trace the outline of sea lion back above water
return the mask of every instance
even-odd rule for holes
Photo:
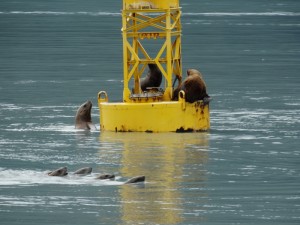
[[[78,108],[75,118],[75,127],[76,129],[95,130],[96,128],[94,124],[92,122],[91,116],[92,102],[90,101],[88,101],[84,103]]]

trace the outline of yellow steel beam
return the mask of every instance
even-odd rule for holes
[[[140,39],[146,39],[144,38],[151,39],[164,38],[166,37],[166,33],[164,32],[159,32],[153,31],[155,32],[136,32],[138,33],[132,32],[128,32],[127,35],[128,38],[138,37]],[[180,35],[182,33],[179,31],[171,31],[171,35],[172,37]]]
[[[152,19],[153,17],[145,15],[146,14],[141,13],[137,13],[137,18],[141,20],[142,21],[146,21]],[[165,27],[165,23],[162,19],[162,21],[157,21],[158,24],[160,24]]]
[[[147,52],[139,41],[138,42],[138,46],[142,53],[144,54],[145,58],[146,59],[150,60],[150,57]]]
[[[139,24],[133,25],[129,27],[128,26],[126,31],[134,30],[132,29],[140,30],[147,27],[156,27],[156,28],[161,30],[165,30],[165,27],[155,24],[156,23],[162,21],[165,17],[165,15],[163,15],[153,18],[144,21],[144,20],[139,21],[138,18],[134,17],[131,17],[133,21],[140,22]]]

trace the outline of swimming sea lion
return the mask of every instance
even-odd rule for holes
[[[86,175],[91,173],[92,172],[92,168],[90,167],[86,167],[79,169],[74,172],[74,174],[79,175]]]
[[[158,87],[161,85],[162,79],[162,74],[160,70],[156,64],[148,64],[149,70],[147,76],[143,78],[141,78],[140,83],[140,84],[142,91],[146,91],[147,89],[147,87]]]
[[[84,103],[78,108],[75,118],[75,128],[78,129],[95,130],[96,128],[94,124],[92,123],[91,114],[92,102],[90,101],[88,101]]]
[[[199,100],[204,100],[205,98],[209,98],[209,96],[207,93],[206,89],[206,85],[202,77],[202,75],[198,70],[194,69],[188,69],[187,72],[187,76],[183,82],[174,90],[172,100],[178,100],[178,94],[182,89],[185,93],[185,97],[186,101],[192,103]]]
[[[62,167],[60,168],[55,170],[48,173],[49,176],[66,176],[68,174],[67,169],[67,167]]]
[[[138,177],[134,177],[130,179],[123,183],[126,184],[130,184],[144,182],[145,180],[145,176],[136,176]],[[106,180],[107,179],[114,179],[115,177],[115,175],[113,174],[103,174],[98,176],[97,175],[96,179]]]
[[[131,184],[135,183],[144,182],[145,180],[145,176],[136,176],[138,177],[134,177],[126,181],[124,184]]]
[[[98,179],[104,180],[107,179],[114,179],[115,177],[115,175],[113,174],[103,174],[99,175],[95,178]]]
[[[62,167],[50,172],[48,172],[49,177],[50,176],[64,176],[68,175],[67,168],[68,167]],[[123,183],[126,184],[131,184],[143,182],[145,181],[145,176],[136,176]],[[86,167],[75,171],[74,174],[83,175],[89,174],[92,172],[92,168],[90,167]],[[110,179],[110,180],[115,178],[115,175],[113,174],[103,174],[99,175],[95,178],[98,179],[105,180]]]

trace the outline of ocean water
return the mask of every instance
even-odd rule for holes
[[[89,98],[93,103],[92,119],[99,128],[99,111],[97,105],[97,93],[101,90],[106,90],[110,101],[122,101],[122,74],[121,1],[72,0],[1,0],[0,5],[0,219],[0,224],[6,225],[29,224],[254,224],[300,224],[300,218],[300,51],[300,2],[295,0],[226,0],[181,1],[182,11],[182,47],[183,69],[196,68],[202,72],[213,100],[210,105],[211,129],[203,133],[120,133],[95,131],[89,132],[74,130],[74,118],[77,108]],[[70,173],[67,177],[48,177],[47,172],[66,165]],[[146,175],[146,183],[138,185],[122,185],[127,179],[138,175]],[[82,177],[73,175],[72,171],[85,166],[93,167],[92,174]],[[94,179],[98,173],[115,173],[116,181],[102,181]]]

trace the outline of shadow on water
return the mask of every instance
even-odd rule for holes
[[[146,175],[146,185],[126,185],[120,186],[121,216],[121,220],[127,224],[135,224],[148,222],[156,224],[175,224],[185,221],[185,215],[190,211],[189,207],[194,207],[185,203],[190,200],[195,203],[193,194],[202,195],[206,195],[203,186],[205,185],[206,175],[204,167],[208,160],[209,138],[209,133],[184,133],[180,134],[176,133],[124,133],[104,132],[99,135],[100,142],[110,143],[118,147],[120,155],[119,159],[120,171],[122,177],[131,177],[139,175]],[[103,150],[100,150],[99,154],[104,154]],[[200,190],[196,192],[192,191],[196,189]]]

